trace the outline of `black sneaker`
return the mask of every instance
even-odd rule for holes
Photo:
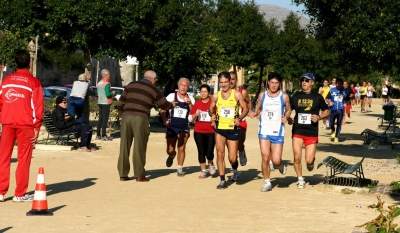
[[[104,136],[100,138],[102,139],[100,140],[106,141],[110,141],[114,138],[112,137]]]
[[[176,150],[173,155],[169,156],[168,157],[166,161],[166,165],[167,167],[171,167],[173,163],[173,161],[176,155]]]
[[[227,184],[225,183],[228,183],[224,180],[222,181],[221,181],[217,187],[217,189],[226,189],[227,188]]]
[[[307,170],[309,171],[313,171],[314,167],[314,163],[312,164],[307,164]],[[336,139],[336,138],[335,137],[335,139]]]

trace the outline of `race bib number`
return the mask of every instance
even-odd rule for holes
[[[173,115],[174,118],[186,118],[187,114],[187,111],[189,110],[182,108],[181,108],[177,107],[179,108],[174,108]]]
[[[311,114],[299,113],[298,116],[298,123],[301,124],[311,124]]]
[[[220,112],[220,116],[227,118],[234,118],[234,113],[235,109],[233,108],[221,107]]]
[[[198,117],[198,121],[207,122],[211,122],[211,117],[210,117],[208,112],[200,111],[200,113]]]
[[[334,97],[334,101],[341,102],[343,101],[343,95],[337,95]]]
[[[269,110],[267,109],[263,111],[263,118],[266,119],[273,121],[275,121],[279,120],[278,117],[278,112],[275,110]]]

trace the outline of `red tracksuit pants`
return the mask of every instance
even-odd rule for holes
[[[13,196],[24,196],[27,190],[29,181],[30,166],[33,148],[31,140],[34,136],[34,128],[15,128],[9,125],[2,125],[2,131],[0,145],[0,194],[2,195],[6,194],[9,188],[10,174],[11,158],[15,141],[17,139],[18,147],[18,151],[17,160],[18,162],[15,174],[16,182],[16,188]]]

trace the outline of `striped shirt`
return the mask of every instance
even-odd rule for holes
[[[154,102],[160,109],[166,110],[172,108],[172,103],[168,102],[161,91],[159,90],[146,79],[142,79],[142,80],[129,83],[124,90],[118,102],[118,112],[120,117],[126,115],[130,115],[139,116],[145,118],[149,118],[151,109],[153,108]]]

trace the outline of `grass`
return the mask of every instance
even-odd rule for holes
[[[340,191],[344,194],[351,194],[355,192],[354,190],[347,188],[343,189]]]
[[[398,182],[392,182],[391,184],[392,188],[392,192],[395,192],[400,193],[400,181]]]

